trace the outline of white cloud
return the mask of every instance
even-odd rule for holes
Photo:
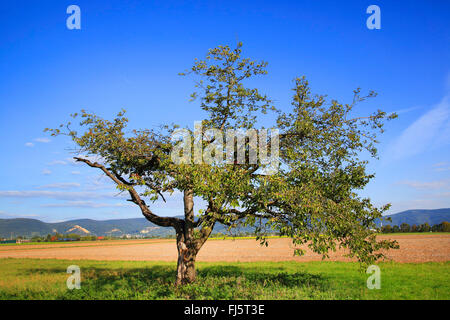
[[[401,181],[397,183],[399,184],[406,185],[412,188],[417,189],[423,190],[424,189],[445,189],[450,187],[450,181],[448,180],[438,180],[436,181],[425,182],[415,181]]]
[[[102,198],[106,199],[123,198],[127,197],[127,194],[123,193],[120,194],[110,193],[79,192],[57,191],[39,190],[23,191],[11,190],[9,191],[0,191],[0,197],[7,198],[49,198],[54,199],[75,201],[75,200],[98,199]]]
[[[91,191],[105,189],[110,189],[115,187],[115,183],[111,180],[105,176],[100,176],[96,175],[98,176],[92,176],[87,179],[87,187],[86,189]]]
[[[440,172],[446,171],[450,171],[450,163],[448,162],[440,162],[435,164],[434,163],[433,167],[435,171]]]
[[[450,165],[450,162],[442,161],[444,162],[441,162],[433,164],[433,167],[440,167]]]
[[[404,158],[424,152],[450,143],[450,96],[448,95],[443,98],[439,104],[423,115],[402,132],[399,138],[391,145],[390,152],[394,159],[399,159]]]
[[[71,174],[74,175],[79,175],[80,173],[80,171],[72,171]]]
[[[65,165],[68,163],[62,160],[56,160],[54,161],[53,161],[47,164],[51,166],[54,165]]]
[[[0,211],[0,216],[3,216],[3,218],[24,218],[22,217],[31,218],[35,218],[40,216],[36,214],[14,214],[8,213],[4,211]]]
[[[49,207],[54,208],[67,207],[88,208],[102,208],[111,207],[115,208],[120,207],[130,207],[135,206],[129,203],[116,203],[112,204],[106,203],[102,203],[90,201],[66,201],[68,202],[45,204],[41,205],[41,207]]]
[[[47,138],[35,138],[37,139],[33,139],[33,141],[43,143],[49,143],[51,140]],[[26,144],[25,142],[25,146],[29,147],[33,147],[35,144],[31,142],[27,142]]]
[[[44,169],[42,172],[43,175],[49,175],[53,172],[47,169]]]
[[[71,157],[69,157],[65,159],[66,162],[72,165],[80,165],[81,163],[76,161],[76,160]]]
[[[417,106],[418,107],[414,107],[401,109],[394,111],[397,115],[408,113],[415,110],[421,108]]]
[[[433,195],[434,197],[441,198],[450,199],[450,192],[441,192],[443,193],[438,193]]]
[[[38,189],[47,189],[45,188],[52,189],[68,189],[73,188],[80,187],[80,183],[68,182],[66,183],[59,183],[49,184],[38,187]]]

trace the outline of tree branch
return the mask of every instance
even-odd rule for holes
[[[178,230],[183,227],[183,220],[177,218],[169,217],[161,217],[154,214],[140,197],[137,191],[133,187],[130,183],[126,182],[126,180],[116,174],[111,173],[106,167],[96,162],[92,162],[87,159],[76,157],[73,158],[78,162],[83,162],[91,167],[100,169],[111,179],[118,185],[126,185],[126,188],[129,193],[131,197],[131,201],[139,206],[145,218],[156,225],[166,227],[170,226]]]

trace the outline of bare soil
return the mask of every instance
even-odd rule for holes
[[[91,260],[142,260],[165,261],[176,261],[177,255],[175,240],[153,239],[151,240],[126,240],[110,241],[62,243],[35,245],[0,246],[0,258],[37,258],[46,259]],[[221,240],[211,239],[207,241],[198,256],[198,261],[208,261],[212,262],[221,261],[233,262],[272,261],[311,261],[322,260],[322,256],[314,253],[305,246],[306,254],[301,257],[293,256],[293,246],[290,239],[284,238],[269,239],[269,247],[261,247],[258,242],[253,239]],[[383,235],[378,237],[382,239],[396,239],[401,248],[397,250],[390,250],[387,254],[388,258],[398,262],[409,262],[450,261],[450,234],[431,234],[429,235]],[[344,256],[345,251],[330,252],[330,261],[354,261]]]

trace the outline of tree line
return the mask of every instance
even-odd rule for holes
[[[441,223],[430,226],[427,222],[419,225],[414,224],[411,226],[407,223],[402,223],[400,226],[396,225],[393,226],[389,225],[382,226],[381,229],[382,233],[395,233],[418,232],[450,232],[450,223],[445,221]]]

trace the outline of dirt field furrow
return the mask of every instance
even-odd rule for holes
[[[0,258],[30,258],[53,259],[66,259],[73,260],[77,259],[100,260],[143,260],[166,261],[177,261],[175,240],[129,240],[127,241],[109,241],[93,243],[81,243],[30,245],[8,246],[0,246]],[[293,247],[290,240],[286,238],[269,239],[269,247],[261,247],[258,242],[253,239],[225,240],[208,240],[198,255],[198,261],[225,261],[234,262],[239,261],[243,262],[260,261],[311,261],[322,260],[321,256],[306,248],[306,254],[301,257],[293,257]],[[388,238],[397,240],[400,246],[400,250],[391,250],[387,256],[394,261],[405,262],[450,261],[450,235],[446,234],[437,235],[404,235],[380,236],[379,239]],[[342,251],[330,253],[330,261],[352,261],[342,255],[346,252]]]

